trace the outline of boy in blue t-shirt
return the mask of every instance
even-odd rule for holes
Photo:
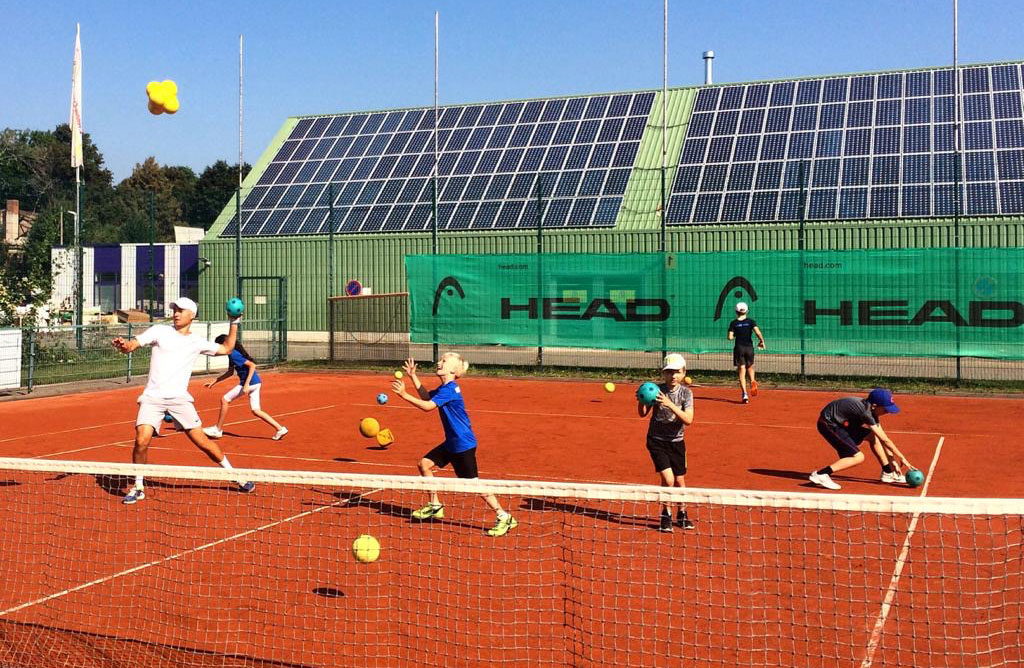
[[[404,363],[404,370],[411,379],[419,397],[408,394],[403,380],[395,380],[392,385],[394,392],[403,399],[425,411],[438,410],[445,434],[445,441],[428,452],[417,464],[421,476],[433,477],[432,469],[436,466],[442,468],[450,463],[459,478],[478,478],[476,455],[477,442],[470,423],[460,389],[455,380],[467,371],[469,364],[457,353],[450,352],[443,355],[437,364],[436,373],[442,383],[437,389],[430,391],[423,387],[416,373],[416,362],[410,358]],[[518,525],[517,521],[503,509],[493,494],[483,494],[486,504],[496,513],[496,524],[486,532],[491,536],[502,536]],[[435,491],[431,493],[430,503],[413,512],[412,517],[419,521],[444,518],[444,509]]]

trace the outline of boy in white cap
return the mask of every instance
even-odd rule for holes
[[[684,383],[686,363],[682,354],[672,353],[665,357],[662,370],[663,383],[659,385],[659,394],[651,407],[638,401],[637,408],[640,418],[651,414],[646,444],[662,486],[685,488],[684,476],[687,470],[684,434],[685,428],[693,422],[694,416],[692,391]],[[662,508],[659,530],[667,533],[673,531],[671,504],[665,503]],[[684,507],[679,507],[675,525],[685,529],[693,529],[694,525],[690,520]]]
[[[763,350],[765,346],[765,340],[755,321],[748,317],[748,305],[744,302],[738,302],[735,307],[737,317],[730,323],[728,331],[728,340],[735,340],[734,351],[734,364],[737,368],[742,395],[741,399],[744,404],[749,403],[747,377],[749,373],[750,385],[750,395],[757,396],[758,390],[754,367],[754,357],[753,334],[759,338],[758,348]]]
[[[223,344],[216,344],[189,330],[199,308],[190,298],[179,298],[169,304],[173,314],[173,327],[165,324],[154,325],[135,338],[127,340],[117,336],[111,343],[121,353],[130,353],[143,346],[153,346],[147,385],[138,400],[139,409],[136,421],[136,435],[132,458],[135,464],[148,464],[148,447],[165,414],[170,414],[175,422],[187,435],[191,441],[213,461],[228,469],[233,468],[219,447],[203,433],[201,422],[188,389],[194,363],[200,354],[211,356],[227,355],[234,349],[240,317],[231,318],[228,337]],[[135,484],[122,501],[126,504],[133,504],[145,498],[143,479],[141,475],[136,477]],[[238,481],[243,492],[252,492],[256,485],[250,481]]]

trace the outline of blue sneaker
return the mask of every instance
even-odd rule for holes
[[[145,499],[145,495],[143,489],[137,488],[133,488],[122,500],[123,503],[129,505],[134,504],[137,502]]]
[[[255,482],[249,481],[244,483],[240,483],[240,490],[245,493],[250,493],[254,491],[255,487]]]

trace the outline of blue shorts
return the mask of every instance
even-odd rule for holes
[[[819,432],[841,457],[851,457],[859,453],[860,445],[871,432],[868,428],[862,426],[854,427],[833,424],[819,418],[817,428]]]

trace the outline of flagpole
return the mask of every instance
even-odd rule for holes
[[[73,61],[72,84],[72,94],[69,123],[71,132],[71,162],[75,170],[75,219],[74,228],[75,260],[75,309],[74,324],[76,328],[76,345],[81,350],[83,343],[84,310],[83,277],[83,249],[81,243],[81,168],[83,164],[82,131],[82,113],[81,109],[82,97],[82,66],[80,36],[80,24],[76,24],[76,37]]]

